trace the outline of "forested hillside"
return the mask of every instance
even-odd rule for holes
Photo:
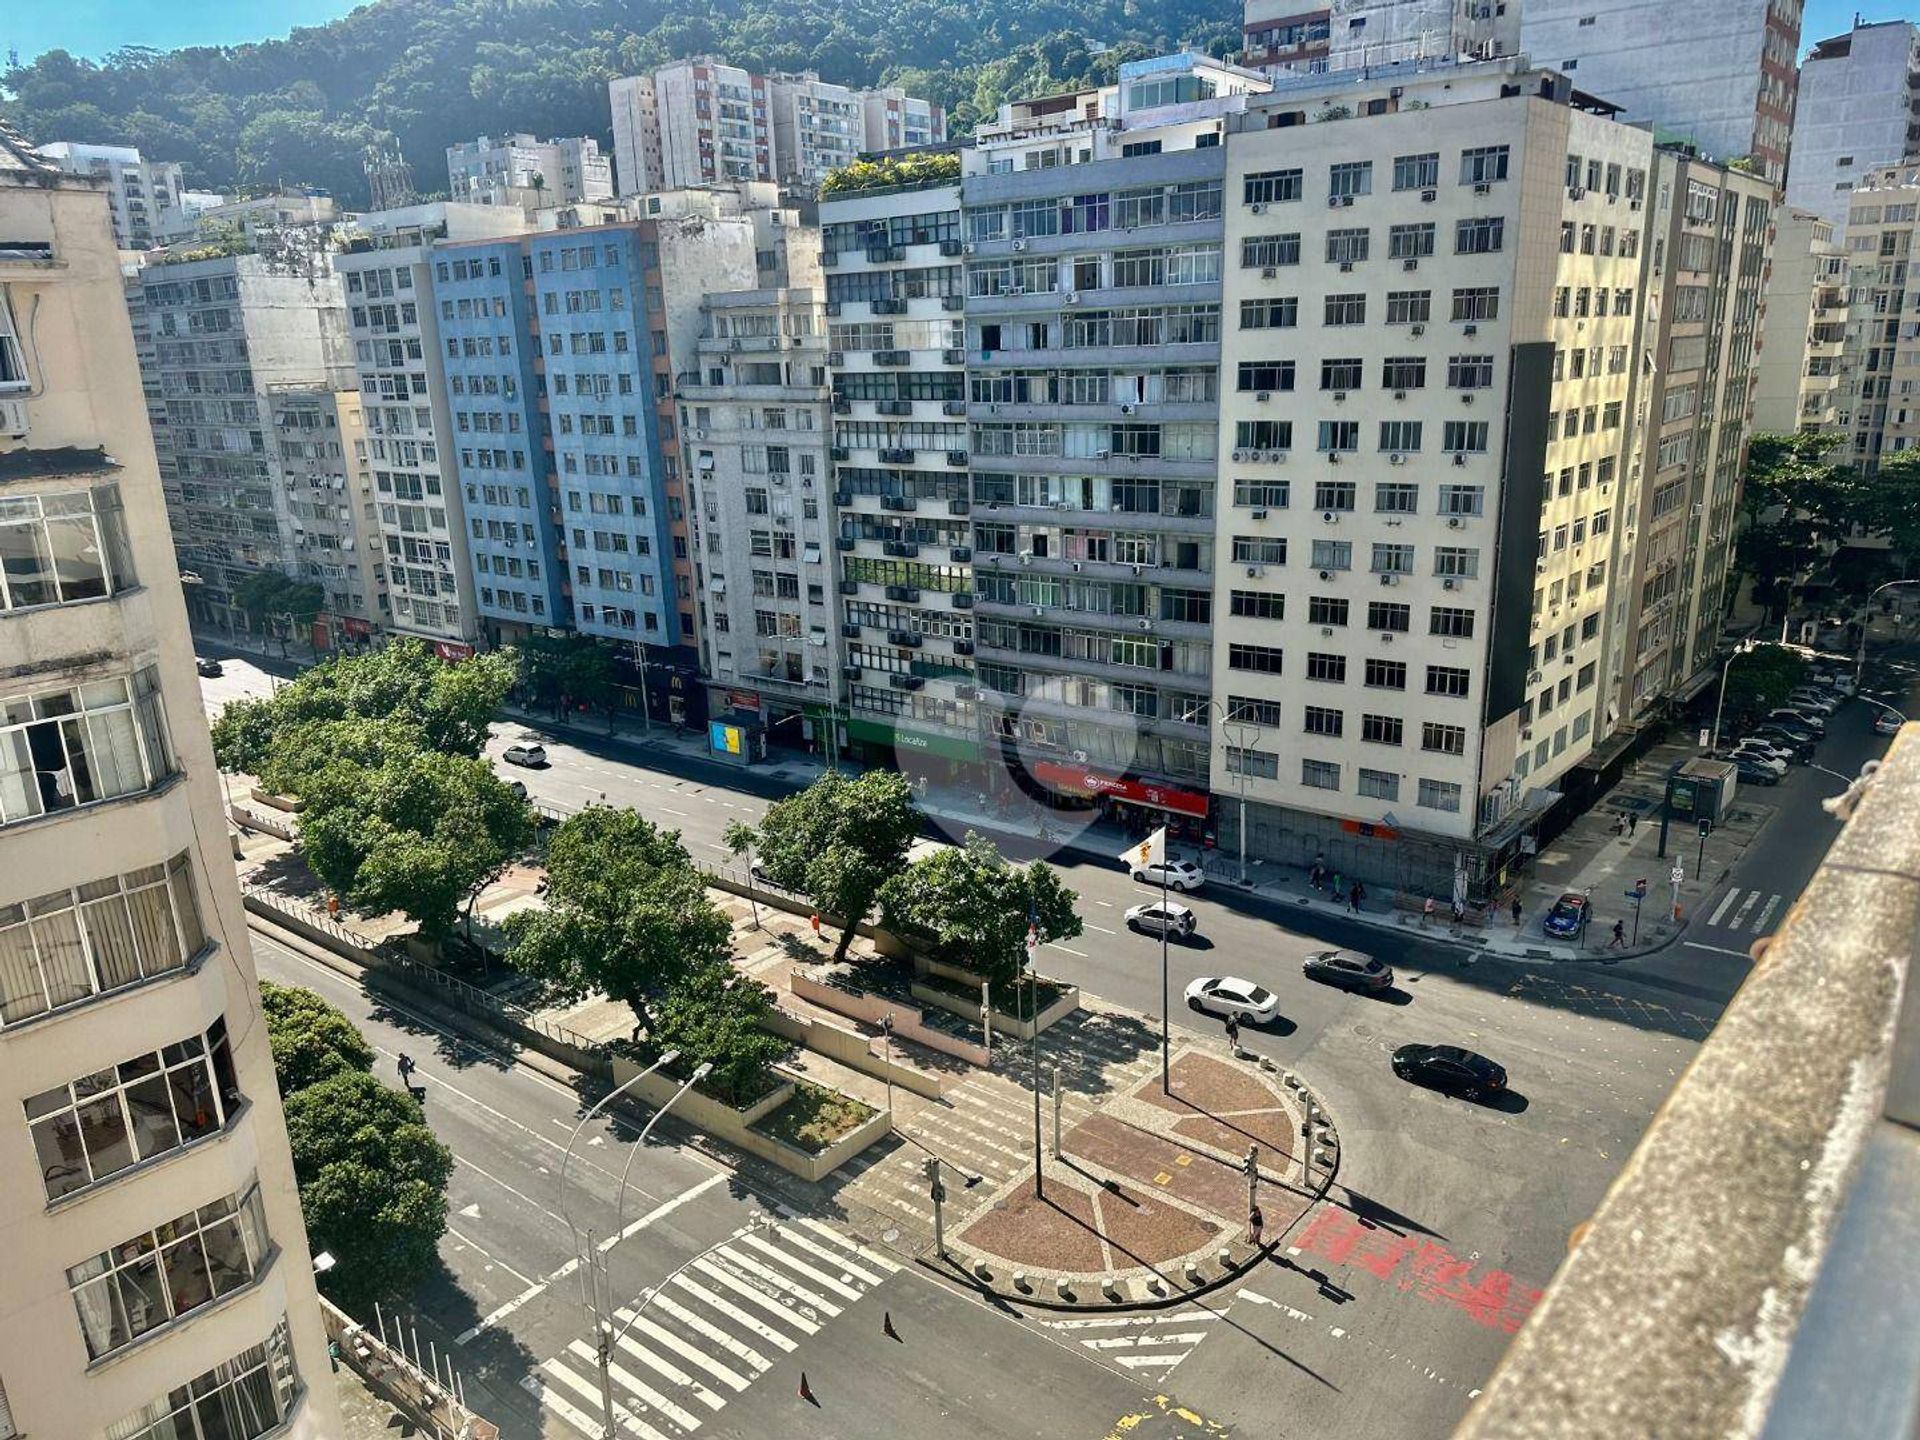
[[[321,185],[354,205],[365,201],[360,157],[370,142],[398,140],[425,192],[444,187],[444,147],[456,139],[507,129],[604,136],[608,123],[605,81],[685,55],[712,52],[754,69],[816,69],[827,79],[855,85],[897,82],[946,105],[961,129],[1006,98],[1111,77],[1119,60],[1185,46],[1225,56],[1237,45],[1239,5],[1230,0],[889,0],[379,0],[336,22],[256,44],[162,52],[129,48],[98,64],[56,50],[5,72],[0,112],[34,138],[137,144],[152,157],[178,159],[194,188],[230,189],[288,184]]]

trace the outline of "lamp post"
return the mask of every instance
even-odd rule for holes
[[[1723,667],[1722,675],[1708,749],[1710,753],[1717,749],[1724,707],[1725,691],[1731,666],[1736,659],[1758,647],[1762,642],[1749,639],[1739,643]]]
[[[1883,583],[1870,592],[1867,598],[1867,614],[1861,619],[1861,633],[1857,651],[1855,677],[1856,693],[1860,687],[1863,677],[1867,635],[1871,620],[1870,613],[1873,599],[1886,590],[1905,586],[1920,585],[1920,579],[1903,579]]]
[[[1209,700],[1197,709],[1211,718],[1213,712],[1218,710],[1222,737],[1229,746],[1240,751],[1242,759],[1237,769],[1238,809],[1238,882],[1243,885],[1248,883],[1247,828],[1247,813],[1250,775],[1246,761],[1263,734],[1263,728],[1249,717],[1249,707],[1243,705],[1231,711],[1221,700]],[[1186,713],[1190,720],[1194,712],[1190,710]]]

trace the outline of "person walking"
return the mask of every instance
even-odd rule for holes
[[[1263,1227],[1263,1215],[1256,1203],[1250,1210],[1248,1220],[1249,1243],[1256,1248],[1260,1247]]]
[[[1515,930],[1521,928],[1523,909],[1521,901],[1517,895],[1511,901],[1510,910]]]
[[[1622,920],[1616,919],[1612,928],[1612,938],[1608,949],[1624,949],[1627,944],[1625,926]]]
[[[1225,1032],[1231,1054],[1237,1054],[1239,1050],[1240,1022],[1237,1014],[1229,1014],[1225,1023]]]
[[[1436,907],[1436,902],[1430,894],[1424,901],[1422,916],[1422,927],[1427,928],[1431,926]]]
[[[1331,893],[1337,902],[1344,896],[1345,890],[1342,877],[1339,872],[1333,872],[1331,879]]]
[[[1359,914],[1361,910],[1361,903],[1364,896],[1364,886],[1356,879],[1351,885],[1348,896],[1348,905],[1350,913]]]
[[[405,1088],[411,1089],[411,1078],[416,1068],[415,1063],[410,1056],[403,1052],[398,1056],[397,1067],[399,1075]]]
[[[1630,839],[1634,836],[1638,822],[1638,816],[1637,812],[1630,812],[1627,818],[1627,834]]]

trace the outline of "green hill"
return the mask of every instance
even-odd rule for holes
[[[325,187],[351,205],[365,202],[360,160],[367,144],[398,140],[424,192],[444,186],[444,148],[455,140],[512,129],[547,135],[607,135],[606,80],[691,54],[712,53],[757,70],[817,69],[824,78],[848,84],[898,83],[944,104],[962,131],[1005,98],[1111,79],[1119,60],[1186,47],[1226,56],[1237,44],[1239,7],[1231,0],[1164,0],[1150,9],[1138,0],[661,0],[378,0],[329,25],[296,30],[284,40],[172,51],[125,49],[96,64],[56,50],[3,73],[0,113],[34,139],[137,144],[152,158],[177,159],[193,187],[226,190],[305,184]]]

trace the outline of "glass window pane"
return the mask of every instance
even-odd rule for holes
[[[162,1252],[162,1264],[174,1315],[179,1316],[206,1303],[213,1298],[214,1292],[205,1249],[200,1235],[194,1234],[165,1246]]]
[[[117,1172],[133,1163],[134,1155],[118,1094],[112,1094],[82,1106],[78,1110],[79,1121],[93,1178],[98,1179]]]
[[[169,1080],[173,1095],[174,1109],[182,1133],[188,1140],[211,1133],[219,1127],[219,1113],[207,1067],[203,1061],[197,1061],[170,1072]]]
[[[141,974],[150,975],[176,967],[183,962],[184,956],[175,928],[167,887],[162,883],[147,886],[128,895],[127,899],[131,928],[138,954]]]
[[[55,1199],[89,1183],[90,1177],[86,1164],[77,1116],[68,1112],[35,1124],[31,1127],[44,1186],[49,1199]]]
[[[134,572],[122,505],[117,485],[98,486],[92,494],[108,563],[111,585],[115,592],[129,588],[134,582]]]
[[[116,1278],[105,1273],[107,1257],[102,1256],[69,1272],[70,1279],[83,1269],[91,1268],[100,1271],[99,1277],[81,1285],[74,1290],[75,1305],[90,1357],[96,1359],[125,1344],[132,1336]]]
[[[49,518],[46,525],[60,598],[68,602],[99,597],[107,593],[103,560],[93,520],[89,513],[65,518]]]
[[[143,788],[145,784],[133,714],[128,710],[116,710],[89,716],[87,722],[91,742],[89,758],[101,798],[133,793]]]
[[[0,928],[0,1025],[13,1023],[44,1011],[49,1005],[28,926],[23,922]]]
[[[131,1116],[141,1159],[176,1148],[182,1141],[168,1097],[167,1077],[156,1075],[130,1086],[126,1091],[127,1109]]]
[[[31,766],[41,811],[55,811],[75,806],[74,778],[70,772],[58,722],[43,722],[27,726],[23,732],[30,749]]]
[[[51,1004],[56,1008],[95,993],[82,944],[77,913],[70,908],[38,915],[31,923],[33,936],[39,951],[40,962],[48,984]]]
[[[203,1236],[213,1295],[224,1294],[246,1283],[251,1276],[252,1268],[240,1225],[237,1220],[230,1218],[215,1222],[206,1229]]]
[[[125,1309],[130,1335],[136,1337],[166,1322],[170,1317],[156,1257],[152,1253],[141,1254],[151,1244],[145,1237],[120,1247],[118,1276],[120,1300]]]
[[[84,905],[81,911],[101,990],[107,990],[129,984],[140,978],[141,971],[132,928],[124,898],[117,894]]]
[[[183,931],[182,944],[183,953],[187,955],[197,953],[205,943],[205,933],[200,918],[191,869],[184,855],[176,858],[169,868],[169,881],[174,899],[177,920]]]
[[[31,752],[25,730],[11,730],[0,734],[0,821],[13,822],[43,813]]]
[[[45,549],[44,532],[38,519],[30,522],[0,525],[0,573],[4,574],[7,603],[13,608],[52,603],[57,598]]]

